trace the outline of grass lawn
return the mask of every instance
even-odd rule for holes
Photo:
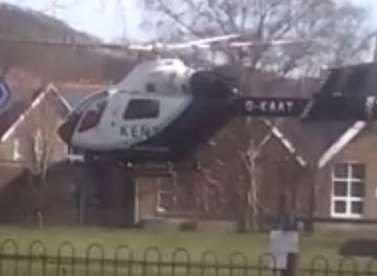
[[[164,260],[171,260],[171,256],[173,251],[178,248],[184,248],[188,250],[193,261],[198,261],[202,255],[206,250],[212,250],[221,262],[227,262],[229,255],[235,252],[244,252],[248,257],[251,263],[256,263],[260,255],[268,252],[269,248],[269,238],[268,234],[231,234],[186,232],[170,231],[172,232],[160,231],[132,230],[97,228],[30,228],[0,227],[0,241],[10,238],[15,240],[19,245],[20,251],[27,252],[28,247],[32,241],[37,240],[42,241],[46,245],[49,255],[56,255],[58,246],[64,241],[69,241],[73,243],[75,247],[77,255],[84,256],[87,248],[91,243],[97,243],[103,245],[106,257],[111,258],[114,254],[116,248],[120,245],[128,245],[132,250],[135,258],[141,258],[145,249],[152,246],[158,247]],[[308,264],[315,256],[320,255],[326,256],[333,263],[337,263],[341,257],[338,254],[339,247],[343,242],[352,237],[352,235],[338,234],[332,234],[322,235],[317,234],[313,235],[302,235],[300,238],[300,258],[302,264]],[[97,254],[94,249],[93,256]]]

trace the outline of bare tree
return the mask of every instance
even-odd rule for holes
[[[254,42],[277,40],[285,38],[309,42],[282,48],[276,48],[265,46],[249,49],[248,53],[251,57],[253,68],[267,68],[281,74],[291,73],[300,65],[312,66],[316,64],[316,70],[325,64],[336,65],[350,62],[360,59],[362,54],[360,50],[367,46],[365,38],[369,35],[366,23],[367,16],[365,10],[354,6],[347,1],[321,0],[239,0],[235,1],[225,0],[185,0],[177,2],[170,0],[144,0],[147,15],[145,20],[158,26],[162,33],[177,37],[200,37],[204,36],[234,33],[239,33],[246,39]],[[234,59],[238,59],[239,55],[228,53]]]
[[[44,210],[48,201],[48,195],[49,187],[47,187],[47,183],[48,170],[52,163],[63,156],[62,152],[66,148],[58,139],[56,135],[56,129],[59,118],[59,111],[49,98],[54,99],[52,87],[48,87],[36,92],[34,99],[28,109],[24,114],[24,125],[20,128],[22,140],[22,145],[25,161],[28,167],[31,176],[28,185],[29,186],[31,203],[30,217],[37,220],[41,227],[44,223]]]
[[[143,0],[148,25],[157,27],[164,38],[186,39],[225,34],[238,33],[245,40],[259,42],[287,39],[304,42],[281,47],[261,46],[237,50],[224,49],[223,53],[242,73],[240,85],[244,93],[253,93],[263,91],[264,84],[258,72],[267,72],[277,78],[301,75],[317,75],[321,68],[326,65],[330,66],[346,64],[361,61],[369,47],[368,42],[370,34],[366,22],[366,11],[349,3],[332,0],[207,0],[183,0],[178,2],[171,0]],[[228,208],[232,208],[239,224],[239,230],[243,231],[257,227],[261,209],[265,212],[268,208],[259,199],[259,171],[267,170],[266,165],[258,163],[258,157],[272,137],[271,130],[275,123],[270,122],[267,128],[261,120],[245,120],[239,119],[227,129],[219,133],[213,143],[218,150],[203,150],[199,157],[203,163],[203,175],[194,179],[198,184],[196,196],[203,212],[209,212],[211,194],[216,194],[216,201],[222,200]],[[215,189],[220,193],[212,193]]]

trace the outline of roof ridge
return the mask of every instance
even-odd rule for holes
[[[41,90],[41,91],[35,99],[34,98],[24,112],[20,113],[16,120],[15,120],[1,136],[0,139],[0,143],[2,143],[6,141],[15,130],[20,123],[25,120],[26,116],[36,108],[50,92],[55,94],[63,103],[63,104],[68,110],[72,110],[69,104],[67,106],[67,102],[62,100],[63,97],[60,96],[57,91],[58,91],[55,86],[51,83],[48,83],[50,84],[44,86]]]

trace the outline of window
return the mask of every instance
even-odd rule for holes
[[[332,176],[332,208],[331,212],[333,217],[358,218],[362,217],[364,209],[365,181],[365,165],[358,163],[339,163],[334,165]]]
[[[15,138],[13,141],[13,160],[15,161],[19,161],[22,157],[21,153],[20,152],[20,144],[19,139]]]
[[[174,187],[175,187],[174,183],[175,182],[170,179],[162,178],[158,178],[157,183],[158,183],[157,204],[157,212],[161,213],[165,213],[171,211],[175,205],[176,201],[175,191]]]
[[[38,162],[41,162],[42,157],[43,153],[43,137],[41,129],[37,129],[37,130],[34,143],[34,150],[35,156]]]
[[[83,132],[91,129],[97,126],[100,122],[102,118],[102,116],[107,106],[107,101],[102,100],[97,102],[87,110],[83,118],[80,123],[80,125],[78,129],[79,132]]]
[[[150,99],[134,99],[129,101],[129,103],[125,112],[123,118],[127,120],[130,119],[144,119],[155,118],[159,116],[159,102],[158,100]]]
[[[109,93],[106,91],[103,92],[97,93],[86,98],[82,101],[80,102],[79,106],[75,109],[75,113],[80,113],[85,111],[95,102],[100,102],[98,103],[105,102],[106,102],[108,98]]]

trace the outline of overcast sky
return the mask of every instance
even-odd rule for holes
[[[154,37],[154,34],[140,28],[142,17],[142,9],[136,4],[140,1],[134,0],[54,0],[0,0],[0,2],[6,2],[41,11],[54,16],[65,21],[70,25],[80,30],[93,34],[102,38],[107,41],[110,41],[123,36],[132,39],[146,39]],[[371,12],[371,24],[377,27],[377,0],[350,0],[359,5],[368,7]],[[126,12],[121,14],[118,3],[122,2],[123,8]],[[51,7],[52,1],[57,3],[56,7]]]

